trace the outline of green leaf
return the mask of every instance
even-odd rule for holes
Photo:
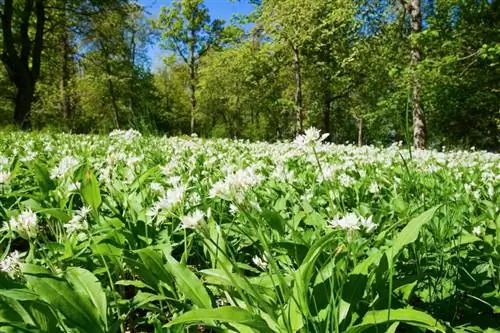
[[[211,300],[209,295],[201,280],[198,279],[195,274],[186,267],[178,262],[172,257],[170,255],[166,255],[167,261],[167,269],[174,278],[179,289],[182,293],[196,305],[201,308],[211,308],[212,306]]]
[[[420,230],[424,224],[428,223],[433,217],[435,213],[440,206],[436,206],[426,211],[420,215],[410,221],[398,234],[395,238],[393,246],[388,250],[388,259],[393,259],[399,252],[402,249],[407,245],[413,243],[418,237]]]
[[[274,211],[267,209],[263,209],[262,214],[263,217],[271,228],[277,231],[282,235],[285,231],[285,222],[282,216],[278,213]]]
[[[75,267],[71,267],[66,270],[65,276],[67,280],[78,294],[83,298],[89,297],[103,323],[107,326],[107,305],[106,296],[98,279],[90,272],[82,268]]]
[[[73,327],[78,327],[83,332],[106,332],[105,328],[101,323],[100,319],[95,314],[90,299],[84,298],[78,293],[74,291],[72,286],[64,279],[50,275],[46,270],[39,266],[27,264],[23,264],[23,273],[30,287],[42,299],[63,315],[68,326]]]
[[[345,332],[348,333],[360,333],[376,325],[387,323],[400,322],[408,325],[420,327],[434,331],[437,330],[444,333],[446,328],[430,315],[424,312],[409,308],[405,309],[391,309],[389,318],[389,309],[384,310],[370,311],[365,314],[361,323],[352,327]]]
[[[163,326],[166,327],[170,327],[174,325],[183,324],[202,323],[209,324],[213,321],[218,321],[230,324],[240,324],[255,329],[259,332],[270,332],[272,331],[265,321],[260,317],[246,310],[236,307],[229,306],[213,309],[195,309],[183,314]]]
[[[84,201],[86,205],[90,206],[96,212],[97,212],[102,202],[101,196],[99,188],[99,184],[94,174],[89,170],[85,170],[82,178],[81,187],[81,193]]]
[[[50,175],[48,170],[46,166],[38,162],[35,162],[30,165],[36,181],[41,191],[46,194],[51,190],[55,188],[54,182],[50,179]]]
[[[137,252],[139,256],[145,267],[149,271],[146,273],[152,273],[153,276],[161,281],[165,282],[167,285],[171,286],[173,285],[173,281],[165,267],[163,263],[162,256],[155,251],[149,248],[145,248],[140,250]],[[150,282],[146,281],[147,284],[150,284]]]

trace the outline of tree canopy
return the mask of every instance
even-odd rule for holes
[[[0,4],[1,33],[0,38],[0,126],[27,129],[47,129],[80,133],[104,133],[116,128],[133,128],[149,133],[173,135],[196,133],[205,137],[224,137],[274,141],[290,139],[312,125],[332,134],[329,139],[338,143],[381,144],[403,141],[418,148],[450,146],[471,147],[498,150],[500,141],[500,1],[402,0],[397,2],[381,0],[272,0],[252,1],[255,10],[247,15],[237,15],[230,23],[212,16],[202,0],[174,0],[150,18],[142,5],[132,0],[95,1],[91,0],[2,0]],[[153,70],[146,52],[156,44],[164,53],[163,65]]]

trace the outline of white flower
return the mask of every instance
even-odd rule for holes
[[[81,187],[81,183],[79,182],[75,182],[73,183],[69,183],[67,186],[67,190],[68,192],[72,192],[79,191],[77,190]]]
[[[322,134],[322,136],[320,132],[318,129],[312,127],[308,129],[307,129],[303,135],[298,135],[294,141],[295,144],[301,147],[305,147],[307,146],[312,147],[320,143],[326,139],[329,135],[328,133]]]
[[[360,226],[361,226],[368,232],[372,232],[375,228],[376,230],[377,226],[372,220],[372,216],[369,216],[369,217],[365,219],[361,218],[360,221]]]
[[[372,220],[371,216],[366,219],[354,213],[350,213],[342,217],[336,217],[332,220],[328,222],[329,226],[333,228],[338,228],[346,230],[359,230],[362,228],[368,232],[372,232],[377,226]]]
[[[138,131],[131,129],[127,130],[113,130],[109,135],[109,137],[130,142],[143,136]]]
[[[10,228],[14,231],[18,233],[21,237],[27,239],[32,238],[36,238],[38,230],[37,218],[36,214],[31,211],[31,209],[29,209],[20,214],[16,217],[11,217],[10,222]]]
[[[150,185],[151,190],[154,192],[160,192],[160,193],[164,192],[164,189],[162,185],[157,182],[152,182]]]
[[[86,220],[87,215],[90,213],[91,209],[87,207],[83,206],[81,209],[76,211],[75,214],[69,222],[63,225],[63,226],[66,230],[66,231],[69,235],[77,233],[83,231],[87,231],[89,226]]]
[[[79,163],[77,159],[72,156],[65,156],[60,162],[58,166],[53,168],[51,172],[51,179],[60,178],[64,177],[66,173],[67,173],[72,169]]]
[[[0,172],[0,184],[6,183],[8,180],[11,174],[7,172],[1,171]]]
[[[479,236],[481,233],[481,227],[479,226],[477,226],[473,228],[472,232],[474,235]]]
[[[6,272],[7,273],[11,276],[13,276],[19,272],[21,263],[21,257],[20,253],[16,250],[16,251],[11,252],[5,259],[0,262],[0,271]]]
[[[350,213],[345,216],[340,218],[341,217],[335,217],[333,220],[329,222],[329,225],[334,228],[346,229],[353,230],[359,230],[360,227],[359,224],[358,216],[354,213]]]
[[[229,209],[229,210],[232,215],[236,215],[238,212],[239,211],[237,206],[233,204],[230,204]]]
[[[197,209],[194,212],[189,215],[184,216],[181,218],[182,228],[187,229],[197,229],[201,228],[204,224],[205,223],[204,218],[205,214],[201,211]]]
[[[224,181],[219,181],[213,184],[211,189],[209,192],[209,197],[220,197],[226,199],[240,197],[242,193],[248,189],[257,185],[264,180],[263,176],[255,172],[255,170],[252,166],[235,172],[227,175]]]
[[[376,182],[374,182],[369,185],[368,191],[373,194],[379,193],[380,189],[378,183]]]
[[[338,178],[341,185],[342,186],[348,188],[355,184],[356,182],[356,180],[352,177],[348,175],[343,173]]]
[[[252,259],[252,261],[255,265],[263,270],[264,270],[267,268],[268,264],[268,262],[266,258],[264,257],[254,256]]]
[[[159,209],[169,210],[177,204],[183,199],[186,190],[186,186],[181,185],[177,187],[172,189],[167,190],[163,197],[159,200],[157,204]]]

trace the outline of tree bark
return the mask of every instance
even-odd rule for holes
[[[356,121],[356,125],[358,132],[358,137],[357,141],[358,147],[361,147],[363,144],[363,120],[361,117],[355,116],[354,117]]]
[[[323,133],[330,133],[330,115],[331,109],[332,97],[330,93],[326,92],[324,96],[323,115]],[[329,139],[330,137],[326,138]]]
[[[421,61],[421,49],[418,40],[412,40],[411,51],[412,83],[412,94],[413,116],[413,145],[415,149],[425,149],[426,145],[426,128],[424,110],[421,101],[421,95],[422,95],[420,82],[418,72],[418,66]],[[411,16],[411,22],[412,34],[414,38],[422,31],[422,24],[421,5],[420,0],[411,0],[409,11]]]
[[[5,67],[9,77],[16,87],[15,107],[13,120],[16,125],[23,129],[30,128],[30,122],[29,118],[35,91],[36,83],[40,75],[41,55],[43,47],[43,41],[45,22],[45,9],[43,0],[25,0],[23,10],[20,15],[19,20],[19,27],[13,28],[13,0],[3,0],[3,9],[0,14],[3,42],[3,50],[0,58]],[[30,19],[34,11],[36,19],[34,41],[31,40],[29,34]],[[18,35],[14,36],[13,31],[18,31]]]
[[[197,71],[196,64],[196,46],[197,36],[196,31],[193,27],[191,30],[191,36],[189,60],[190,76],[190,89],[191,95],[190,97],[191,101],[190,124],[190,129],[192,135],[194,132],[194,120],[197,103],[196,96],[196,69]]]
[[[65,30],[62,35],[60,43],[60,48],[62,61],[61,74],[60,86],[61,98],[61,109],[65,120],[70,122],[72,115],[72,110],[71,99],[69,90],[70,72],[70,44],[66,25],[64,28]]]
[[[120,109],[117,102],[116,92],[115,91],[113,82],[111,78],[112,72],[111,66],[107,60],[110,55],[110,53],[101,39],[99,42],[104,56],[104,63],[107,76],[107,83],[112,105],[112,115],[115,128],[120,129],[120,123],[119,119]]]
[[[194,58],[191,59],[190,68],[190,89],[191,97],[190,95],[191,102],[190,123],[190,129],[192,135],[194,132],[194,122],[195,112],[197,104],[196,95],[196,70],[195,66]]]
[[[295,81],[296,88],[295,93],[295,98],[296,118],[296,135],[303,132],[304,117],[303,110],[302,83],[301,70],[300,53],[298,47],[292,47],[294,57],[293,61]]]

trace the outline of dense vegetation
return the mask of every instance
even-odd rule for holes
[[[409,151],[396,145],[386,149],[325,144],[318,131],[309,130],[292,143],[252,143],[219,139],[142,137],[137,131],[113,131],[110,136],[13,134],[0,137],[0,332],[187,332],[226,332],[454,332],[498,332],[500,328],[500,156],[484,152],[463,152]]]
[[[148,133],[185,134],[196,133],[200,136],[274,140],[292,138],[310,125],[331,133],[330,140],[340,143],[347,141],[385,144],[396,141],[414,142],[417,147],[463,146],[498,149],[499,139],[500,43],[500,1],[408,0],[393,1],[375,0],[270,0],[254,1],[255,11],[249,15],[235,17],[231,23],[211,18],[202,0],[176,0],[148,20],[141,5],[131,0],[2,0],[0,4],[1,35],[0,40],[1,65],[0,74],[0,120],[3,126],[70,131],[74,133],[105,133],[118,128],[135,128]],[[145,52],[152,43],[160,44],[165,51],[164,65],[152,72]]]

